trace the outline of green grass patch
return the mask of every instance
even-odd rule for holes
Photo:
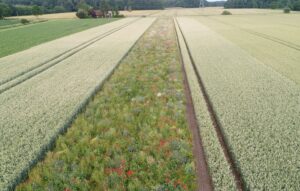
[[[46,42],[68,35],[88,29],[92,27],[98,26],[110,22],[117,20],[115,19],[87,19],[83,20],[75,19],[71,19],[69,20],[56,20],[27,26],[25,27],[19,27],[15,29],[10,30],[0,31],[0,57],[2,57],[24,50],[42,43]]]
[[[150,28],[133,49],[103,88],[87,106],[84,112],[78,116],[66,134],[59,137],[53,150],[47,154],[45,160],[39,163],[29,174],[29,179],[18,187],[17,190],[148,190],[196,190],[195,171],[192,152],[192,139],[185,118],[185,99],[183,89],[182,76],[174,27],[171,19],[160,19],[154,26]]]
[[[4,20],[0,20],[0,30],[1,28],[2,27],[10,25],[14,25],[20,23],[20,20],[18,19],[2,19]]]

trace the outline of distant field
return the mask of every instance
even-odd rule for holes
[[[68,12],[66,13],[62,13],[50,14],[46,14],[38,16],[39,19],[72,19],[77,18],[75,12]],[[134,16],[145,16],[156,13],[160,12],[162,10],[135,10],[131,11],[120,11],[120,15],[121,14],[127,17]],[[10,18],[15,18],[22,19],[20,18],[31,19],[37,19],[37,17],[32,15],[25,15],[27,16],[22,16],[12,17]]]
[[[39,19],[70,19],[77,18],[75,12],[68,12],[66,13],[60,13],[50,14],[46,14],[38,16]],[[18,18],[22,19],[20,18],[31,19],[36,19],[37,17],[33,15],[25,15],[27,16],[22,16],[10,17],[13,18]]]
[[[204,16],[207,15],[220,15],[224,9],[223,7],[210,7],[206,8],[168,8],[164,10],[142,10],[124,11],[120,11],[120,14],[124,15],[126,17],[130,17],[151,16],[173,16],[175,15],[180,16],[189,15],[193,16],[200,15]],[[278,9],[279,10],[265,9],[226,9],[235,15],[264,14],[277,14],[282,13],[282,10]],[[47,14],[38,16],[38,19],[70,19],[77,18],[75,12],[67,12],[69,13],[65,13]],[[32,15],[26,15],[28,16],[23,16],[12,17],[10,18],[15,18],[22,19],[20,18],[31,19],[37,19],[37,17]]]
[[[300,14],[292,14],[288,15],[282,14],[278,14],[274,15],[233,15],[229,17],[219,16],[205,17],[207,18],[197,17],[198,21],[199,21],[217,32],[224,37],[228,39],[249,53],[264,64],[270,67],[296,83],[300,84],[300,67],[299,63],[300,57],[300,22],[299,24]]]
[[[10,18],[8,19],[0,20],[0,32],[4,31],[5,30],[10,30],[16,27],[24,27],[28,26],[32,24],[36,24],[39,23],[48,21],[45,19],[28,19],[29,22],[25,24],[23,24],[21,23],[21,19],[15,18]]]
[[[71,19],[64,20],[55,20],[33,25],[29,25],[24,27],[1,31],[0,29],[0,57],[2,57],[24,50],[39,44],[59,38],[68,35],[85,30],[89,28],[97,26],[117,20],[118,19],[87,19],[83,20]]]

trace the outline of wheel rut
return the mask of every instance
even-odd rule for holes
[[[197,78],[198,84],[201,90],[200,94],[203,94],[210,117],[212,123],[216,132],[218,139],[223,151],[225,157],[230,167],[233,176],[235,180],[236,186],[239,191],[242,191],[246,189],[246,186],[241,174],[240,170],[235,162],[234,156],[232,152],[230,152],[229,146],[225,136],[218,118],[214,110],[213,105],[206,90],[205,86],[193,58],[189,47],[185,37],[179,24],[176,18],[173,20],[178,27],[177,35],[181,35],[188,53],[189,60],[191,61],[192,66]],[[205,169],[200,170],[204,170],[201,174],[203,177],[201,181],[202,184],[207,184],[209,180],[209,173],[207,163]],[[202,144],[199,152],[203,155],[201,159],[196,156],[197,160],[201,160],[205,159],[205,155],[204,150]],[[197,124],[196,128],[198,129],[198,134],[199,136],[198,141],[201,145],[201,128],[200,130]],[[199,190],[206,190],[213,189],[212,185],[211,187],[207,187],[203,188],[203,187]],[[187,91],[188,94],[187,99],[192,99],[190,92],[191,91]],[[185,86],[187,81],[187,75],[185,72]],[[189,107],[187,111],[192,110]],[[192,114],[195,115],[195,113]],[[193,119],[196,120],[196,118]],[[211,177],[210,180],[211,182]]]

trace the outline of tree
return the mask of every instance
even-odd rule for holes
[[[36,5],[35,4],[32,8],[32,14],[36,16],[36,17],[42,14],[42,11],[40,7]]]
[[[3,3],[0,2],[0,19],[2,19],[7,16],[10,16],[11,14],[11,10],[9,6],[7,4]]]
[[[110,9],[110,7],[106,0],[101,0],[100,5],[100,9],[103,13],[105,17]]]
[[[300,0],[296,1],[293,5],[293,10],[298,11],[300,11]]]

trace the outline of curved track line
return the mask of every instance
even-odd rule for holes
[[[188,79],[184,64],[183,57],[181,50],[183,47],[180,46],[179,38],[177,30],[178,24],[174,17],[174,22],[173,22],[176,33],[177,44],[179,48],[180,60],[182,67],[182,71],[184,79],[184,89],[186,100],[186,115],[190,130],[193,136],[193,152],[195,159],[197,175],[198,190],[205,191],[212,191],[213,189],[212,180],[209,171],[208,165],[207,163],[202,140],[200,135],[200,131],[197,120],[194,106],[192,98],[191,91],[189,86]]]
[[[212,18],[208,18],[210,19],[223,24],[237,28],[243,31],[253,35],[256,36],[263,38],[267,40],[269,40],[276,43],[283,45],[289,48],[291,48],[295,50],[300,51],[300,46],[296,44],[289,42],[273,36],[269,35],[268,35],[261,33],[248,29],[243,28],[232,24],[226,23],[228,22],[221,21],[217,19]]]
[[[230,151],[228,144],[228,142],[223,132],[221,124],[214,110],[213,105],[206,90],[205,86],[193,58],[189,47],[186,39],[179,24],[178,25],[178,27],[185,43],[192,65],[197,77],[199,86],[204,97],[210,116],[213,125],[217,134],[219,142],[220,142],[225,157],[229,165],[235,180],[238,190],[241,191],[245,190],[246,186],[246,185],[242,177],[240,170],[236,164],[235,161],[233,153],[231,152]],[[178,23],[177,18],[176,17],[176,22]]]

